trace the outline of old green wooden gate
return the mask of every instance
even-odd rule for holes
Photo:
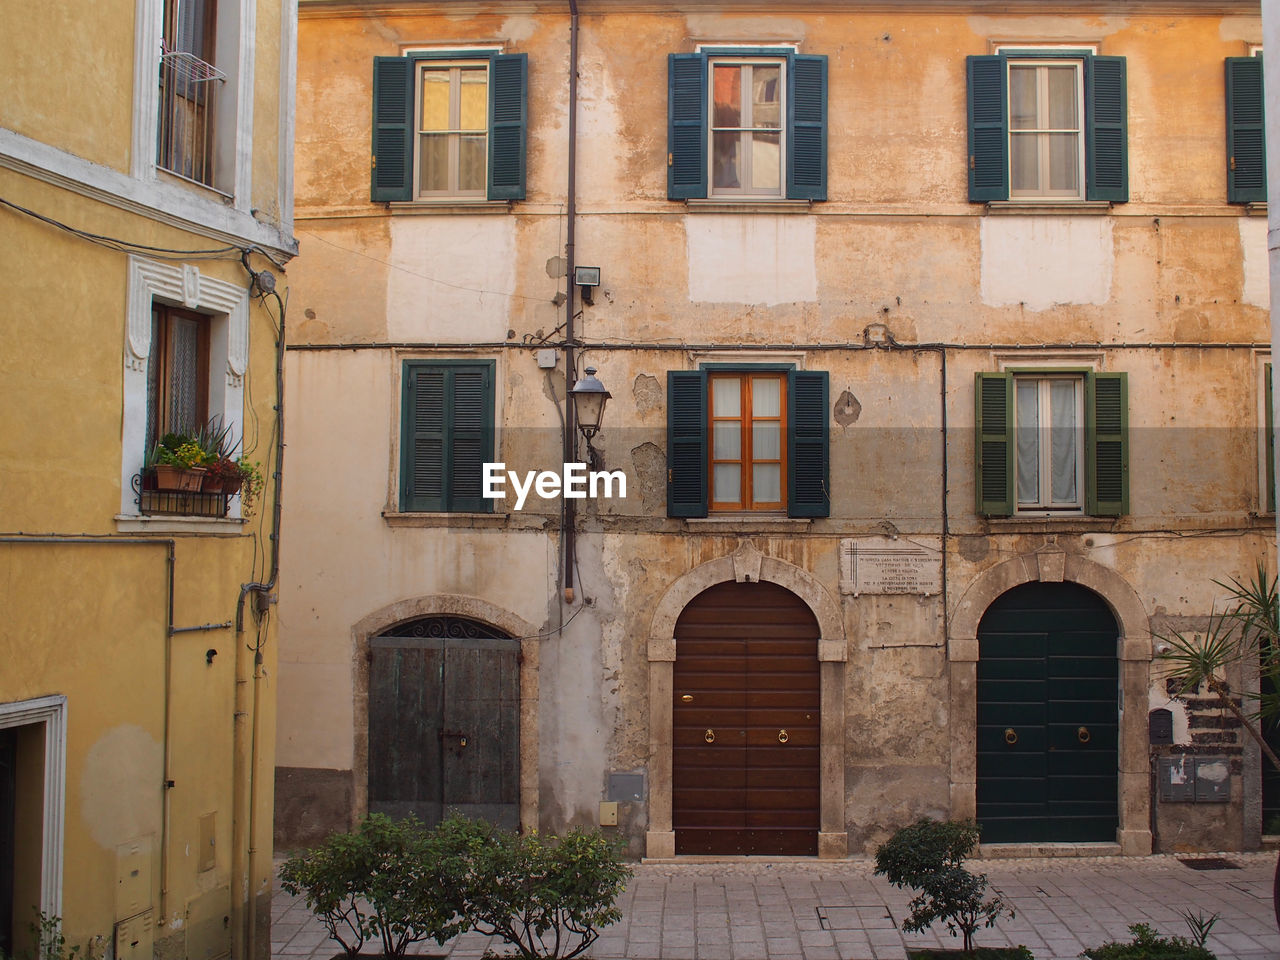
[[[519,826],[519,642],[484,624],[455,617],[432,617],[400,625],[370,640],[368,810],[398,817],[412,814],[430,825],[455,812],[513,829]]]
[[[1118,823],[1118,625],[1103,599],[1087,589],[1072,583],[1029,583],[1004,593],[986,611],[978,630],[979,649],[977,705],[977,814],[984,842],[1114,842]]]

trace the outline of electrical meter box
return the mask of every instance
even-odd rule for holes
[[[1187,802],[1192,803],[1224,803],[1230,801],[1230,765],[1227,757],[1191,757],[1178,756],[1158,758],[1158,800],[1163,803]]]

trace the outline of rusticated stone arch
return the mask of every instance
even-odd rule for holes
[[[972,818],[976,812],[976,768],[978,627],[989,605],[1008,590],[1029,582],[1070,582],[1084,586],[1100,596],[1111,609],[1119,628],[1117,647],[1123,708],[1120,718],[1119,768],[1120,825],[1116,840],[1121,854],[1144,855],[1152,851],[1147,750],[1147,709],[1152,646],[1149,617],[1137,592],[1118,572],[1099,563],[1055,549],[1044,549],[999,563],[978,575],[963,593],[949,621],[948,641],[951,693],[951,816]]]
[[[821,687],[821,778],[819,857],[836,858],[847,856],[847,833],[844,822],[844,668],[847,657],[847,641],[839,604],[814,576],[796,565],[762,554],[750,541],[744,541],[733,554],[699,565],[675,580],[661,598],[652,617],[648,639],[649,679],[649,829],[646,840],[648,858],[674,857],[675,839],[672,823],[672,724],[673,669],[676,656],[675,624],[686,605],[706,589],[721,582],[771,582],[790,591],[802,599],[818,620]]]
[[[399,623],[426,617],[457,616],[486,623],[520,640],[520,821],[522,829],[531,830],[538,828],[538,758],[539,630],[527,621],[506,609],[479,598],[460,594],[437,594],[401,600],[371,613],[352,626],[354,689],[354,752],[353,775],[355,790],[354,819],[362,819],[368,808],[369,640]]]

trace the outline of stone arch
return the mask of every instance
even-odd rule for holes
[[[459,594],[435,594],[398,601],[374,611],[352,626],[354,687],[353,762],[354,795],[353,824],[364,816],[368,809],[369,642],[371,638],[402,622],[433,616],[458,616],[484,622],[520,640],[520,822],[523,830],[538,829],[538,765],[539,631],[534,625],[508,610],[476,597]]]
[[[1123,708],[1120,718],[1119,769],[1120,822],[1114,851],[1127,855],[1149,855],[1152,850],[1147,755],[1147,711],[1152,644],[1149,617],[1137,592],[1118,572],[1099,563],[1058,549],[1044,549],[999,563],[976,576],[964,592],[949,619],[947,643],[950,669],[951,757],[951,816],[972,818],[976,813],[976,767],[978,626],[989,605],[1008,590],[1029,582],[1072,582],[1092,590],[1107,603],[1119,628],[1117,647]]]
[[[675,837],[672,825],[672,705],[674,664],[676,657],[675,624],[685,606],[699,594],[715,584],[728,581],[747,582],[769,581],[790,591],[802,599],[818,620],[821,682],[821,767],[824,772],[820,802],[819,857],[836,858],[847,856],[847,833],[844,823],[844,790],[843,769],[845,746],[843,689],[847,644],[840,606],[816,577],[796,565],[761,553],[751,541],[743,541],[733,554],[703,563],[676,579],[662,596],[651,619],[647,648],[649,668],[649,830],[645,841],[648,858],[674,857]]]

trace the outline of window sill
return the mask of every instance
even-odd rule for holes
[[[698,198],[685,200],[686,205],[690,212],[723,213],[806,213],[812,208],[812,201],[806,200],[746,198],[739,200],[721,197],[704,199]]]
[[[1041,532],[1083,532],[1113,529],[1124,517],[1096,517],[1079,514],[1068,514],[1064,515],[1023,515],[1012,517],[983,517],[990,532],[1028,533]]]
[[[400,201],[386,203],[388,210],[394,215],[502,214],[509,213],[515,201],[479,199],[472,200],[462,199],[444,199],[438,200]]]
[[[1268,206],[1265,200],[1260,202],[1251,202],[1243,205],[1245,215],[1252,217],[1266,217],[1268,214]]]
[[[167,533],[240,535],[245,523],[244,518],[221,518],[173,515],[155,516],[121,514],[115,517],[117,531],[124,533]]]
[[[812,519],[765,515],[755,515],[743,513],[710,516],[703,518],[689,518],[685,520],[686,529],[691,532],[713,533],[720,534],[731,532],[786,533],[798,533],[811,529]]]
[[[157,165],[155,169],[158,177],[164,180],[187,187],[206,194],[211,198],[231,207],[234,203],[234,197],[230,194],[204,183]]]
[[[1110,201],[1007,200],[1009,201],[990,201],[985,204],[987,214],[1006,215],[1103,215],[1109,213],[1114,205]]]
[[[552,519],[545,515],[530,514],[484,513],[435,513],[383,511],[382,516],[387,526],[393,528],[443,528],[523,530],[537,531],[545,529]]]

